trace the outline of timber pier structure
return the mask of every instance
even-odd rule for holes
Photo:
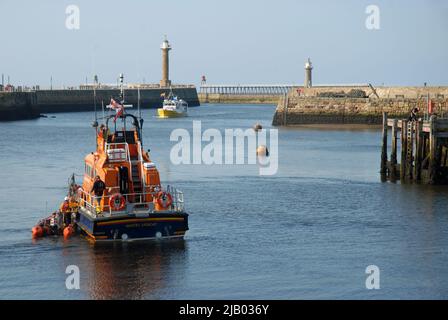
[[[240,95],[275,95],[279,96],[283,95],[287,93],[292,89],[298,87],[298,85],[290,84],[283,84],[265,85],[261,84],[235,85],[215,85],[201,84],[199,94],[217,94]]]
[[[237,104],[244,103],[252,104],[250,103],[265,104],[277,104],[280,98],[299,85],[289,84],[274,84],[270,85],[258,84],[240,84],[232,85],[228,84],[220,85],[211,85],[203,82],[200,86],[198,96],[201,103],[233,103]]]
[[[408,183],[413,182],[425,184],[448,184],[448,118],[442,116],[440,117],[434,114],[430,116],[425,115],[423,119],[419,119],[415,121],[410,121],[406,119],[388,119],[387,113],[383,113],[383,128],[381,162],[381,176],[384,181],[390,180],[392,182],[399,180],[404,183]],[[388,132],[390,128],[391,134],[391,152],[389,158],[388,151]],[[400,162],[397,161],[399,156]]]

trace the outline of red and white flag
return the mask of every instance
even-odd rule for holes
[[[118,117],[119,117],[123,114],[124,108],[123,104],[122,104],[118,102],[112,98],[111,97],[110,105],[112,109],[116,110],[116,114],[114,119],[114,123],[116,121]]]

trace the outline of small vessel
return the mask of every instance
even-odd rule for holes
[[[164,98],[163,104],[162,108],[157,108],[158,118],[168,118],[183,117],[187,116],[188,112],[188,103],[185,101],[173,95],[171,89],[168,97]]]
[[[81,186],[76,183],[74,173],[69,180],[68,193],[60,209],[47,218],[41,220],[32,230],[34,238],[50,235],[63,235],[67,237],[79,232],[94,241],[126,241],[162,238],[183,238],[188,228],[188,215],[185,211],[183,193],[172,186],[163,187],[160,181],[159,172],[155,163],[151,161],[149,151],[143,150],[142,132],[143,118],[126,113],[124,101],[118,102],[111,98],[110,108],[115,110],[116,114],[103,117],[104,123],[99,126],[96,119],[94,124],[96,135],[96,150],[85,157],[83,180]],[[102,183],[95,184],[96,180]]]

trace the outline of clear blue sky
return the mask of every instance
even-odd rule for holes
[[[0,72],[10,76],[12,84],[49,85],[51,75],[55,85],[78,85],[97,73],[102,83],[114,83],[118,74],[123,71],[128,82],[158,82],[161,74],[160,44],[165,33],[172,44],[171,59],[171,79],[176,83],[190,83],[199,84],[201,75],[206,75],[209,83],[303,83],[303,66],[307,57],[311,57],[314,67],[314,83],[362,83],[369,82],[379,85],[420,85],[426,82],[431,85],[448,85],[448,0],[410,0],[379,1],[349,0],[343,1],[303,0],[163,0],[97,0],[93,1],[29,0],[0,0],[1,43],[0,48]],[[380,30],[368,30],[365,26],[366,8],[370,3],[380,7]],[[65,7],[71,3],[80,7],[80,30],[67,30]]]

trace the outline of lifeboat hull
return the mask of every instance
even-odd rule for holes
[[[170,238],[183,238],[188,228],[188,214],[176,212],[174,213],[152,213],[145,217],[128,215],[119,217],[97,218],[93,218],[87,214],[80,212],[77,225],[87,237],[94,241],[131,241]]]

